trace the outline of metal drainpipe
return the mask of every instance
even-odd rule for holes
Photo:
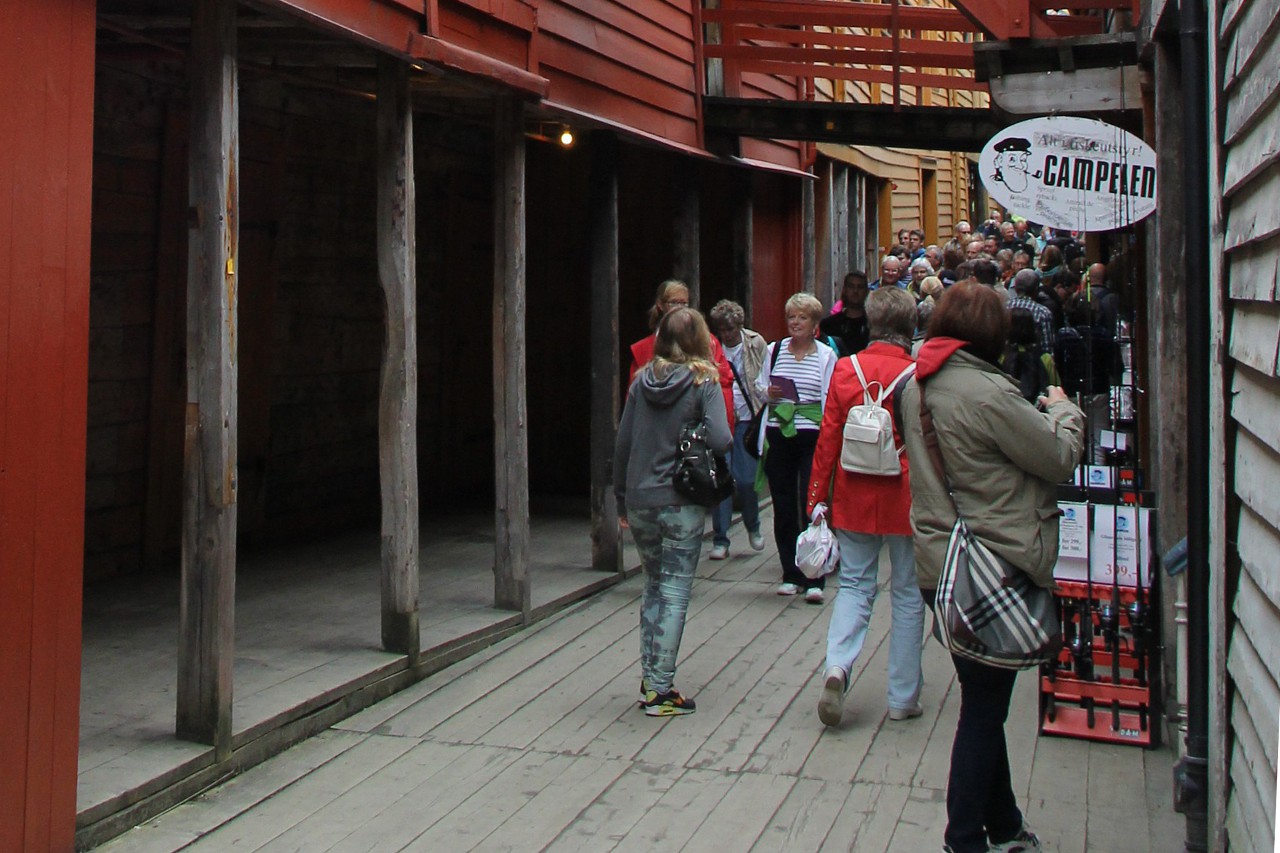
[[[1209,653],[1209,434],[1211,429],[1209,403],[1210,318],[1209,303],[1209,133],[1213,125],[1208,105],[1208,74],[1206,29],[1207,9],[1205,0],[1181,0],[1179,28],[1183,95],[1185,257],[1187,312],[1186,358],[1188,419],[1188,538],[1187,603],[1188,635],[1186,752],[1174,773],[1177,806],[1186,816],[1186,851],[1208,851],[1208,771]]]

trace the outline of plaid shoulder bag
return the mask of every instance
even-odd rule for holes
[[[1057,604],[1052,593],[1034,583],[1026,572],[998,556],[971,532],[956,506],[956,520],[951,532],[936,593],[934,633],[947,649],[956,655],[1001,668],[1026,670],[1056,658],[1063,642]],[[945,472],[937,435],[925,399],[924,384],[919,382],[922,431],[932,463],[955,505],[954,493]]]

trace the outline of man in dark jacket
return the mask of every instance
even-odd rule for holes
[[[869,292],[866,274],[859,270],[846,274],[842,290],[842,311],[824,318],[819,325],[819,339],[833,344],[839,356],[846,356],[864,349],[869,343],[869,328],[864,306]]]

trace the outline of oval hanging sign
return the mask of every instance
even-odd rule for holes
[[[1143,140],[1117,127],[1098,120],[1072,116],[1057,116],[1032,119],[1014,124],[991,138],[979,157],[979,172],[989,195],[1011,213],[1056,230],[1107,231],[1138,222],[1154,211],[1156,203],[1156,154]]]

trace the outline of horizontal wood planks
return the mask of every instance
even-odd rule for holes
[[[1276,300],[1275,277],[1280,261],[1280,218],[1274,200],[1280,188],[1280,118],[1273,84],[1280,57],[1280,34],[1271,4],[1254,0],[1229,4],[1218,33],[1223,71],[1217,109],[1225,113],[1225,138],[1219,153],[1225,166],[1222,189],[1225,218],[1224,248],[1231,335],[1228,350],[1233,373],[1228,429],[1236,433],[1228,483],[1241,504],[1234,545],[1243,569],[1228,596],[1235,620],[1228,630],[1227,677],[1231,683],[1228,738],[1235,743],[1227,757],[1226,832],[1233,850],[1264,849],[1275,835],[1274,808],[1277,759],[1276,722],[1280,704],[1280,587],[1274,577],[1274,552],[1280,540],[1280,503],[1273,484],[1280,473],[1280,432],[1276,427],[1280,406],[1280,308]]]
[[[697,92],[692,8],[686,4],[679,6],[660,0],[646,0],[636,3],[567,1],[540,3],[535,47],[540,73],[551,80],[548,98],[559,105],[661,136],[683,145],[700,147],[696,118]]]
[[[0,658],[0,750],[5,768],[0,778],[4,817],[0,822],[0,851],[71,850],[74,827],[80,648],[81,555],[84,516],[95,4],[53,0],[39,4],[10,4],[0,44],[0,103],[7,118],[0,129],[0,330],[0,642],[6,650]]]
[[[444,672],[438,673],[321,735],[143,825],[101,849],[103,853],[242,850],[347,853],[406,850],[653,850],[813,851],[846,850],[874,853],[936,849],[941,845],[949,753],[960,704],[951,663],[938,643],[925,644],[924,716],[906,723],[888,722],[884,705],[890,622],[885,611],[874,617],[853,674],[844,723],[824,728],[814,713],[830,609],[774,595],[776,554],[736,553],[727,561],[700,565],[681,649],[678,683],[699,698],[697,714],[666,722],[647,717],[636,707],[639,577]],[[1035,736],[1036,680],[1025,675],[1017,683],[1007,731],[1014,789],[1020,804],[1053,851],[1155,853],[1175,849],[1181,823],[1169,804],[1170,754]],[[1117,845],[1116,825],[1129,827]]]

